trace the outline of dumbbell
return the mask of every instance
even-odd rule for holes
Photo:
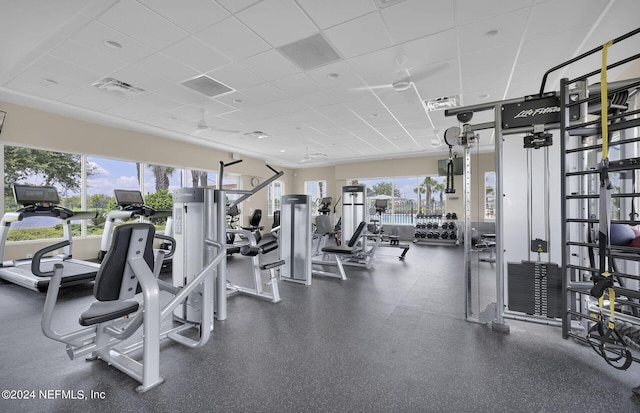
[[[433,234],[433,238],[436,239],[440,238],[440,235],[442,235],[438,232],[434,232]]]
[[[450,228],[448,229],[455,230],[456,228],[456,224],[452,222],[450,222],[448,226]]]
[[[441,234],[441,238],[444,239],[448,239],[449,237],[448,233],[446,232],[444,232]]]
[[[455,231],[451,231],[449,235],[449,238],[453,240],[457,239],[457,235]]]
[[[445,222],[445,224],[444,222],[441,226],[441,228],[446,230],[447,229],[449,228],[449,224]]]

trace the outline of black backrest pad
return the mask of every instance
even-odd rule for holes
[[[125,270],[130,241],[134,229],[144,229],[148,231],[145,248],[142,255],[149,268],[153,269],[154,260],[153,249],[153,243],[155,232],[155,227],[148,223],[136,223],[134,224],[124,224],[116,227],[113,232],[111,245],[106,255],[96,276],[94,287],[94,296],[100,301],[109,301],[118,300],[121,288],[122,280]]]
[[[366,226],[366,222],[362,221],[359,225],[347,244],[348,247],[353,247],[361,236]]]
[[[258,227],[260,224],[261,219],[262,215],[262,210],[260,209],[255,209],[250,217],[249,224],[250,226],[254,227]]]

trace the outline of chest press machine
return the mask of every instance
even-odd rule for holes
[[[52,276],[45,302],[42,320],[42,331],[47,337],[65,344],[68,356],[71,360],[88,354],[88,360],[101,359],[141,383],[135,391],[144,392],[162,383],[164,379],[160,374],[160,340],[168,339],[191,348],[201,347],[208,341],[213,324],[214,268],[226,258],[224,245],[207,238],[205,244],[218,250],[212,259],[182,287],[176,287],[157,278],[165,255],[165,250],[158,251],[154,260],[153,241],[157,237],[171,244],[171,251],[175,251],[175,242],[173,238],[157,234],[153,225],[145,223],[119,225],[114,230],[111,245],[96,276],[93,293],[97,301],[80,315],[79,322],[84,328],[69,333],[59,333],[53,330],[51,325],[62,278],[65,272],[64,264],[56,263],[52,272],[43,272],[40,267],[43,255],[67,245],[68,240],[44,248],[34,255],[32,270],[37,276]],[[181,325],[161,331],[161,323],[171,317],[178,306],[185,306],[188,300],[193,315],[188,320],[173,318]],[[162,307],[160,303],[160,291],[168,292],[173,297]],[[128,340],[132,337],[142,327],[142,340],[131,344]],[[189,338],[181,333],[193,329],[198,331],[198,339]],[[142,350],[142,360],[138,361],[131,355]],[[142,302],[134,298],[138,292],[142,292]]]

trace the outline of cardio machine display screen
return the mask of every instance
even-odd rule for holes
[[[140,206],[144,205],[144,200],[142,195],[140,191],[132,190],[114,190],[115,197],[117,202],[120,207],[135,206]]]
[[[52,186],[36,186],[16,184],[14,186],[14,196],[16,203],[24,206],[27,205],[31,205],[47,203],[52,204],[59,204],[60,202],[59,196],[56,188]]]

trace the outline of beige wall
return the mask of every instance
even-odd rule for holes
[[[0,110],[7,112],[0,142],[6,144],[24,146],[42,149],[85,154],[93,156],[177,167],[218,171],[220,161],[228,162],[232,160],[232,153],[143,133],[78,120],[0,101]],[[434,157],[401,158],[366,162],[357,162],[327,167],[297,169],[283,168],[273,165],[275,169],[284,171],[285,175],[280,178],[284,183],[286,194],[304,193],[304,182],[311,180],[327,180],[327,195],[338,199],[347,179],[413,176],[437,174],[437,160],[445,157],[441,155]],[[242,188],[251,188],[250,182],[252,177],[258,177],[261,183],[272,174],[262,160],[243,157],[243,162],[227,169],[228,173],[242,174]],[[242,217],[245,223],[253,210],[259,208],[263,210],[263,226],[271,228],[272,220],[266,216],[267,206],[267,190],[263,189],[246,201],[243,206]],[[49,243],[37,241],[8,244],[4,259],[22,258]],[[83,259],[94,258],[99,248],[99,238],[94,237],[86,239],[78,239],[74,244],[74,256]],[[463,176],[456,176],[456,194],[447,196],[448,211],[463,215]],[[479,159],[480,172],[493,169],[493,154],[482,154]]]
[[[218,171],[220,161],[228,162],[232,160],[231,153],[138,132],[126,130],[74,119],[0,101],[0,110],[7,113],[0,138],[0,143],[50,150],[84,154],[114,159],[197,169]],[[250,181],[252,177],[258,177],[262,182],[273,174],[262,160],[243,157],[243,162],[228,168],[227,172],[242,175],[242,188],[251,188]],[[263,209],[263,224],[267,228],[271,227],[272,220],[266,216],[267,206],[267,192],[265,188],[246,201],[243,206],[242,216],[244,223],[255,208]],[[22,258],[47,244],[47,242],[20,242],[7,244],[4,259]],[[93,237],[90,239],[78,239],[74,243],[74,256],[83,259],[95,258],[99,249],[99,238]],[[285,188],[293,186],[293,170],[272,165],[277,170],[283,170],[286,174],[281,178],[285,183]]]

